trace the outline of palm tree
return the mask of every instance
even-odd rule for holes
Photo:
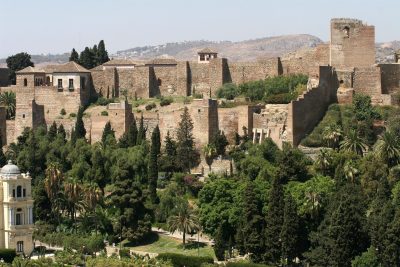
[[[325,175],[331,166],[331,164],[332,158],[329,150],[327,149],[321,149],[319,155],[318,155],[316,160],[315,163],[317,169],[322,171],[322,174]]]
[[[215,146],[212,144],[206,144],[208,145],[204,146],[203,151],[205,159],[206,162],[209,167],[209,171],[211,172],[211,166],[215,157],[217,153]]]
[[[323,138],[325,142],[326,142],[328,147],[333,148],[337,148],[339,144],[340,140],[342,136],[342,130],[340,126],[336,124],[332,124],[332,125],[325,127],[324,131],[323,132]]]
[[[76,222],[76,213],[82,206],[82,188],[81,184],[79,180],[75,178],[68,178],[64,183],[64,192],[66,200],[67,208],[74,223]]]
[[[64,179],[63,173],[61,172],[60,167],[58,163],[50,163],[47,168],[45,172],[45,180],[44,184],[46,192],[48,196],[51,201],[55,199],[58,192]]]
[[[84,197],[84,203],[88,210],[93,211],[102,198],[103,195],[101,190],[98,185],[94,182],[90,182],[83,185],[82,190]]]
[[[176,215],[170,216],[167,223],[168,223],[168,229],[172,234],[176,231],[182,232],[183,236],[183,246],[185,250],[186,240],[186,233],[191,233],[194,231],[198,231],[200,228],[200,226],[198,218],[194,213],[193,209],[189,206],[187,202],[184,202],[179,204],[176,211]]]
[[[400,147],[399,143],[400,141],[398,137],[390,131],[386,131],[380,136],[379,137],[374,147],[374,151],[379,158],[385,162],[391,167],[396,165],[399,163],[400,157]]]
[[[362,138],[360,137],[359,136],[355,130],[350,130],[348,134],[347,134],[342,142],[340,142],[340,149],[341,149],[345,151],[353,152],[357,154],[362,156],[365,151],[367,151],[368,147]]]
[[[13,119],[15,118],[16,102],[16,96],[14,92],[10,92],[6,91],[6,92],[0,94],[0,105],[5,107],[6,109],[6,118],[9,119]]]
[[[347,180],[354,184],[355,182],[356,175],[359,173],[358,169],[354,166],[354,162],[352,161],[348,161],[344,164],[343,168],[344,174]]]

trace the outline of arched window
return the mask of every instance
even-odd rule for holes
[[[347,26],[345,26],[343,30],[345,37],[349,38],[350,30],[351,29]]]
[[[22,186],[17,186],[17,195],[18,199],[20,197],[22,197]]]
[[[24,87],[26,87],[28,83],[26,77],[24,80]]]

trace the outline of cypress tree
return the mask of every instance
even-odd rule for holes
[[[66,132],[63,125],[64,124],[60,124],[57,130],[57,134],[63,138],[65,141],[66,137]]]
[[[87,47],[85,47],[84,51],[82,51],[80,55],[79,60],[80,65],[81,65],[86,68],[89,69],[93,68],[94,66],[93,67],[94,56],[91,50]]]
[[[3,167],[5,164],[6,166],[7,160],[3,151],[3,144],[2,135],[0,131],[0,167]]]
[[[222,224],[220,224],[217,229],[214,239],[215,243],[214,244],[214,251],[216,258],[220,261],[226,260],[225,259],[226,241],[224,240],[224,236]]]
[[[71,131],[71,143],[74,144],[76,143],[77,139],[77,135],[75,130],[74,127]]]
[[[137,127],[136,120],[137,119],[133,118],[133,122],[130,125],[128,131],[128,142],[129,146],[135,146],[137,141],[138,135],[138,131]]]
[[[285,198],[284,217],[281,233],[280,236],[282,244],[282,257],[284,262],[286,266],[293,266],[293,260],[299,255],[300,239],[300,219],[297,213],[297,208],[296,204],[290,194]]]
[[[97,53],[98,63],[100,65],[110,60],[108,54],[107,49],[106,51],[104,40],[101,40],[98,45],[98,49]]]
[[[144,126],[144,120],[143,115],[142,113],[139,125],[139,129],[137,135],[137,139],[136,144],[139,145],[144,141],[146,140],[146,130]]]
[[[275,264],[280,263],[282,246],[281,247],[280,235],[282,228],[284,213],[284,197],[283,188],[281,182],[279,178],[274,178],[271,190],[269,195],[269,199],[266,219],[265,236],[264,235],[266,251],[264,255],[264,261],[270,264]]]
[[[101,141],[104,147],[105,147],[107,143],[107,139],[109,138],[110,135],[112,138],[115,138],[115,131],[112,129],[110,121],[108,121],[105,126],[103,131]]]
[[[69,61],[73,61],[77,63],[79,63],[79,55],[77,51],[73,48],[69,58]]]
[[[96,67],[97,66],[101,64],[99,64],[98,55],[98,49],[96,43],[91,50],[92,54],[92,67]]]
[[[160,133],[158,125],[157,125],[155,129],[153,131],[151,138],[151,142],[150,155],[149,164],[148,169],[149,167],[148,175],[149,173],[149,187],[150,195],[152,203],[157,203],[157,195],[156,188],[157,190],[158,172],[158,156],[160,148]]]
[[[176,147],[176,143],[171,137],[169,131],[168,131],[164,141],[165,145],[165,148],[161,158],[160,159],[160,169],[165,172],[166,172],[166,177],[170,177],[172,173],[178,169],[176,165],[176,158],[177,154]]]
[[[54,120],[52,125],[51,125],[47,134],[50,141],[52,141],[56,138],[57,134],[57,126],[55,121]]]
[[[193,135],[192,133],[193,129],[193,123],[190,117],[190,115],[187,107],[185,107],[182,115],[181,116],[181,120],[178,127],[177,136],[178,141],[177,144],[177,160],[182,170],[190,173],[190,169],[195,166],[199,163],[199,158],[200,158],[199,154],[196,150]]]
[[[215,147],[218,155],[225,155],[226,146],[229,144],[225,135],[224,132],[220,131],[218,131],[213,137],[211,142]]]
[[[80,107],[78,111],[76,122],[74,130],[75,130],[76,139],[85,138],[86,132],[83,121],[83,114],[84,110],[83,107]]]

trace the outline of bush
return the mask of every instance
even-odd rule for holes
[[[130,250],[128,249],[121,249],[119,252],[119,256],[122,258],[130,258]]]
[[[101,235],[97,236],[83,236],[76,234],[68,234],[61,232],[53,232],[44,234],[37,233],[36,239],[53,246],[62,246],[69,249],[74,249],[80,251],[85,247],[85,252],[89,253],[93,253],[102,250],[105,246],[103,241],[103,237]]]
[[[61,114],[62,116],[66,115],[66,112],[64,108],[62,108],[60,112],[60,116]]]
[[[111,98],[109,99],[101,97],[97,99],[96,104],[101,106],[105,106],[115,101],[113,100],[115,99]]]
[[[70,115],[69,116],[73,118],[77,117],[76,116],[76,113],[70,113]]]
[[[151,103],[145,106],[145,109],[149,111],[150,110],[154,108],[156,108],[156,104],[154,102],[152,103]]]
[[[194,93],[193,96],[194,99],[202,99],[203,98],[203,94],[199,93]]]
[[[108,116],[108,112],[105,110],[101,112],[101,116]]]
[[[228,100],[232,100],[240,94],[239,89],[235,84],[231,83],[226,83],[228,84],[225,84],[216,91],[216,94],[217,98],[225,98]]]
[[[160,102],[160,106],[165,106],[170,105],[173,101],[174,100],[170,97],[166,98],[162,97]]]
[[[293,93],[284,93],[282,94],[273,94],[265,97],[264,100],[267,104],[286,104],[290,103],[293,99],[297,98],[297,94]]]
[[[180,254],[168,253],[161,253],[155,258],[158,259],[167,261],[169,260],[172,264],[175,267],[180,267],[184,266],[189,267],[201,267],[202,264],[207,263],[213,263],[214,261],[212,257],[192,256],[188,256]]]
[[[269,267],[269,265],[259,264],[254,263],[240,262],[230,262],[226,264],[226,267]]]
[[[17,256],[16,253],[15,249],[0,249],[0,259],[2,259],[7,263],[12,263],[15,257]]]

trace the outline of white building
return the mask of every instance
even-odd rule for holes
[[[31,194],[31,178],[29,173],[21,174],[19,168],[10,161],[0,171],[0,248],[12,248],[16,249],[17,253],[28,255],[33,251],[33,242],[32,238],[33,228],[33,200]]]

